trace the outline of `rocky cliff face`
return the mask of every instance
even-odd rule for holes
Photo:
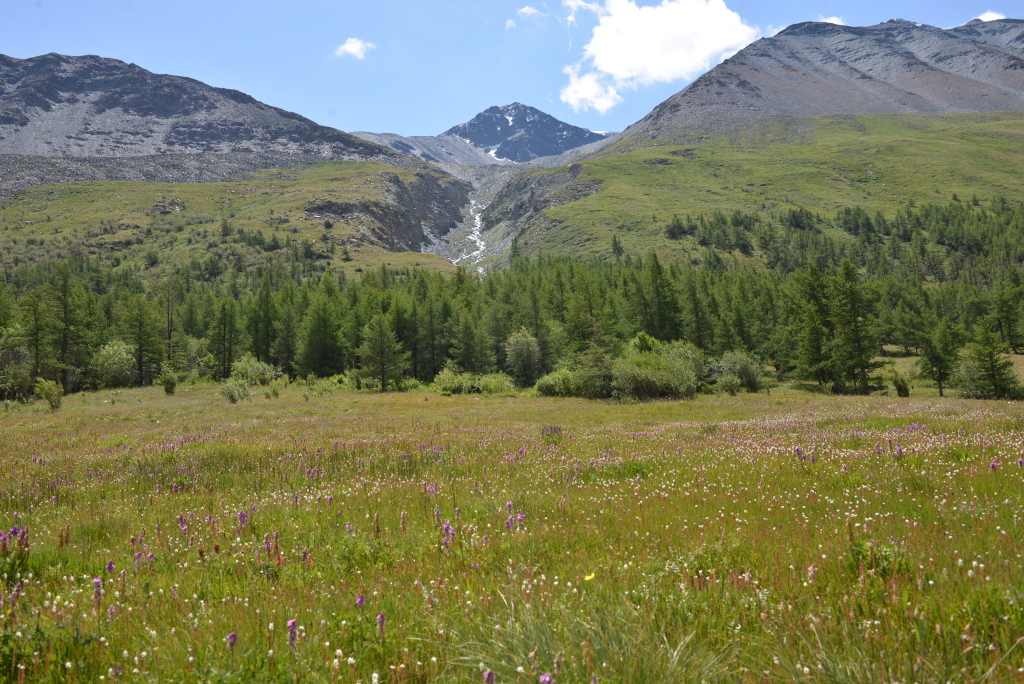
[[[411,183],[404,183],[397,174],[383,173],[372,183],[383,191],[383,199],[379,201],[349,202],[335,202],[321,199],[310,203],[304,210],[311,218],[355,221],[360,224],[367,237],[380,246],[391,251],[421,251],[423,246],[445,235],[462,221],[462,210],[468,202],[469,185],[462,182],[429,172],[418,172]]]
[[[322,126],[291,112],[268,106],[241,92],[209,86],[193,79],[152,73],[136,65],[97,56],[69,57],[53,53],[29,59],[17,59],[0,55],[0,153],[56,157],[122,157],[177,153],[220,153],[299,154],[332,159],[373,160],[400,164],[400,153],[337,130]]]
[[[693,82],[689,87],[657,106],[649,115],[626,130],[625,136],[641,134],[651,137],[699,132],[728,130],[753,121],[785,117],[839,114],[926,113],[980,112],[1024,109],[1024,21],[1012,19],[972,23],[950,30],[895,19],[875,26],[855,27],[809,22],[789,26],[774,37],[758,40]]]

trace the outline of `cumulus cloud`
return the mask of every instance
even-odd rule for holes
[[[841,17],[835,16],[825,17],[820,14],[818,20],[819,22],[835,24],[843,26],[847,25],[846,21]]]
[[[507,19],[505,25],[506,30],[508,30],[516,27],[516,22],[512,19]]]
[[[985,22],[990,21],[1005,19],[1007,17],[999,12],[988,11],[975,18]]]
[[[563,4],[570,10],[569,23],[574,23],[577,12],[584,10],[596,13],[600,19],[584,51],[584,60],[563,69],[570,81],[560,92],[561,100],[578,111],[592,108],[604,114],[621,101],[620,90],[693,78],[756,39],[760,33],[757,28],[746,25],[738,14],[728,8],[723,0],[663,0],[659,5],[641,7],[633,0],[604,0],[603,5],[582,0],[563,0]]]
[[[543,12],[531,6],[527,5],[516,11],[520,16],[527,17],[535,17],[548,16]]]
[[[334,54],[338,57],[351,56],[364,61],[367,52],[376,49],[376,45],[357,38],[348,38],[345,42],[337,47]]]
[[[569,65],[562,70],[569,78],[569,83],[560,90],[560,99],[571,106],[575,111],[590,109],[594,109],[603,115],[623,100],[613,86],[609,85],[600,73],[592,72],[580,75],[580,65]]]

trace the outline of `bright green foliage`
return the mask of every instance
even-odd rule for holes
[[[63,387],[57,382],[41,378],[37,378],[35,386],[35,393],[47,402],[51,410],[55,411],[61,408],[62,400],[64,393]]]
[[[538,340],[527,331],[525,327],[521,327],[506,339],[504,346],[505,364],[511,375],[520,387],[527,387],[532,386],[540,374],[541,367],[541,350]]]
[[[132,348],[125,342],[119,339],[115,339],[100,347],[92,357],[90,369],[98,388],[113,388],[122,387],[130,384],[135,366],[135,359],[132,352]]]
[[[301,376],[312,374],[320,377],[333,375],[343,372],[345,368],[345,357],[341,331],[339,300],[336,283],[330,274],[325,274],[321,280],[319,289],[313,297],[302,324],[299,347],[296,356],[296,368]]]

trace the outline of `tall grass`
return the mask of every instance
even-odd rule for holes
[[[214,388],[200,385],[167,396],[158,388],[128,390],[113,405],[107,392],[68,400],[59,412],[23,406],[0,415],[0,507],[5,533],[0,543],[0,677],[14,681],[373,681],[462,681],[537,682],[545,673],[558,682],[827,681],[1016,681],[1024,664],[1021,553],[1024,433],[1018,404],[937,400],[897,403],[888,398],[812,397],[782,388],[770,395],[705,396],[693,401],[630,405],[565,399],[347,393],[305,399],[299,386],[283,388],[278,399],[225,404]]]

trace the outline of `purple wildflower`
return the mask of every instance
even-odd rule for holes
[[[294,652],[297,638],[297,625],[295,619],[291,619],[287,621],[288,633],[288,641],[290,649]]]
[[[506,504],[508,510],[511,514],[511,512],[513,508],[513,502],[511,501],[507,501]]]
[[[550,684],[553,680],[551,673],[543,673],[539,678],[540,684]]]
[[[94,599],[97,603],[101,600],[103,591],[103,581],[101,577],[97,577],[92,580],[94,587]]]
[[[484,684],[495,684],[496,680],[496,676],[494,672],[489,669],[482,673],[482,677]]]
[[[105,566],[108,573],[113,573],[116,567],[115,563],[113,561],[109,561]]]
[[[357,608],[362,608],[365,602],[365,598],[361,595],[356,598],[355,604]]]
[[[377,615],[378,633],[381,639],[384,635],[385,616],[383,612],[382,612]]]
[[[993,460],[990,464],[990,469],[994,471],[998,469],[999,465],[997,460],[993,458]]]
[[[227,635],[226,640],[229,648],[229,652],[233,653],[233,650],[238,639],[237,633],[232,632]]]

